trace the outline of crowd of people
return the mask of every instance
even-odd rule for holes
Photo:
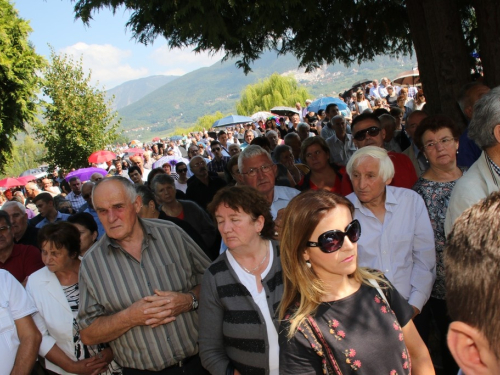
[[[106,162],[104,175],[97,172],[84,181],[80,177],[64,178],[64,170],[5,193],[0,210],[0,342],[0,374],[122,374],[126,375],[215,374],[446,374],[499,374],[498,323],[500,248],[498,243],[500,194],[500,86],[491,90],[480,82],[468,83],[456,97],[468,125],[464,130],[446,115],[427,115],[423,90],[393,86],[387,78],[362,86],[344,98],[349,110],[341,112],[335,103],[315,113],[297,103],[296,112],[222,130],[189,133],[178,140],[157,141],[144,146],[144,151]]]

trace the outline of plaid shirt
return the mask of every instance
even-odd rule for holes
[[[87,203],[83,197],[83,195],[81,194],[77,196],[77,194],[76,196],[72,190],[68,195],[67,193],[66,199],[70,201],[73,208],[76,212],[82,206]]]
[[[214,158],[211,162],[207,164],[207,169],[212,172],[224,172],[226,166],[228,161],[230,160],[230,157],[224,156],[223,155],[220,161],[218,161]]]
[[[487,159],[489,163],[492,168],[496,173],[499,177],[500,175],[500,167],[494,163],[492,159],[487,156]]]

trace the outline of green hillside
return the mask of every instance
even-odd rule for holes
[[[297,72],[298,62],[293,56],[283,56],[277,57],[275,53],[270,52],[263,55],[253,66],[253,72],[245,76],[243,72],[234,65],[236,59],[216,63],[209,67],[199,69],[171,81],[132,104],[119,110],[119,114],[122,118],[122,125],[129,138],[149,139],[153,135],[163,136],[177,127],[188,127],[193,125],[200,116],[218,111],[225,113],[236,113],[235,106],[241,92],[246,85],[254,83],[276,72],[280,74]],[[307,87],[313,98],[322,95],[330,95],[348,88],[356,81],[363,78],[380,78],[386,75],[393,79],[399,72],[411,69],[417,63],[410,58],[394,59],[384,56],[360,66],[354,65],[348,68],[342,65],[332,65],[308,75],[299,72],[296,76],[299,82]]]
[[[178,76],[171,76],[157,75],[144,78],[128,81],[105,92],[108,100],[114,95],[115,97],[112,108],[115,109],[119,109],[127,106],[139,100],[145,96],[166,84],[178,78]]]

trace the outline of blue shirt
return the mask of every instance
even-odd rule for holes
[[[97,240],[99,240],[105,232],[105,231],[96,211],[93,209],[89,207],[83,212],[86,212],[92,215],[97,225],[98,229],[98,235]]]
[[[353,204],[355,208],[354,218],[361,222],[361,236],[358,242],[358,260],[359,266],[381,270],[402,296],[408,300],[409,304],[421,310],[430,296],[436,275],[435,268],[436,264],[434,235],[427,209],[423,200],[417,193],[409,189],[387,186],[386,191],[385,214],[384,221],[380,222],[371,211],[360,202],[354,192],[346,196]]]
[[[476,145],[474,141],[468,137],[468,129],[466,129],[459,139],[459,145],[457,157],[457,165],[470,168],[475,161],[480,157],[482,152],[480,148]]]
[[[68,214],[64,214],[58,211],[58,213],[54,221],[52,222],[63,221],[67,221],[70,215]],[[47,218],[43,218],[36,226],[36,228],[41,228],[46,225],[50,223],[48,219]]]

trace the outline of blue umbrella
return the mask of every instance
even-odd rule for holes
[[[312,102],[307,108],[308,112],[313,112],[317,113],[320,109],[326,109],[327,105],[332,103],[337,104],[340,111],[348,109],[347,108],[347,106],[345,102],[344,102],[340,99],[332,97],[323,97]]]
[[[235,115],[231,115],[226,117],[225,117],[214,122],[212,126],[214,128],[221,127],[225,127],[238,124],[249,123],[253,122],[253,118],[246,116]]]

